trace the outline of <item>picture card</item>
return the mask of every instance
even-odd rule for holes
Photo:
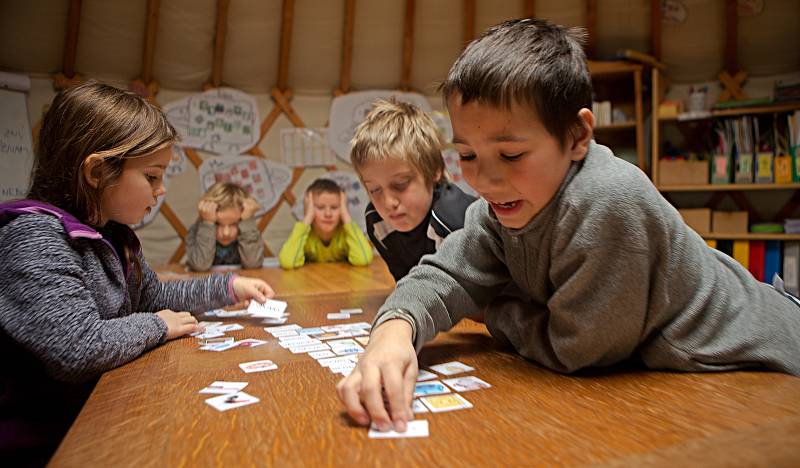
[[[429,433],[428,420],[412,420],[407,423],[407,428],[405,432],[401,433],[391,430],[384,432],[379,431],[376,426],[372,425],[369,430],[368,435],[369,438],[377,439],[396,438],[409,438],[428,437]]]
[[[252,300],[249,305],[247,310],[250,315],[254,317],[261,317],[282,318],[286,309],[288,304],[285,302],[271,299],[267,299],[264,304],[259,303],[258,301]]]
[[[450,394],[442,395],[427,396],[420,399],[427,408],[432,412],[443,412],[463,409],[472,408],[472,404],[459,394],[451,393]]]
[[[443,379],[442,382],[457,392],[473,391],[492,387],[490,384],[475,376],[468,376],[464,377],[460,377],[448,379]]]
[[[278,367],[273,361],[269,360],[258,360],[239,364],[239,367],[246,373],[250,373],[266,371],[277,369]]]
[[[440,382],[438,381],[434,381],[430,382],[420,382],[416,383],[413,396],[416,398],[422,396],[442,394],[446,393],[450,393],[450,389]]]
[[[445,363],[431,366],[427,368],[446,376],[473,371],[476,369],[458,361],[453,361]]]
[[[239,392],[248,385],[248,382],[216,381],[199,391],[202,394],[231,394]]]
[[[243,392],[226,395],[222,395],[205,400],[206,403],[220,411],[224,411],[256,403],[260,401],[258,398]]]

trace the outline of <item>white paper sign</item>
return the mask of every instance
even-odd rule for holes
[[[246,93],[230,88],[217,88],[166,104],[163,109],[168,119],[180,134],[183,146],[201,149],[219,154],[242,154],[257,144],[260,138],[260,117],[256,100]]]
[[[332,166],[336,164],[336,160],[335,155],[328,144],[327,128],[283,128],[281,131],[281,149],[284,163],[288,166],[295,167]]]
[[[335,98],[332,102],[330,113],[328,136],[330,146],[339,158],[349,163],[351,143],[356,127],[361,123],[372,108],[375,101],[379,99],[388,99],[393,97],[398,101],[412,103],[426,112],[431,112],[431,106],[425,97],[418,93],[409,93],[387,90],[375,90],[350,93]]]
[[[33,160],[33,153],[30,128],[27,110],[26,95],[22,92],[0,89],[0,201],[12,199],[23,198],[27,195],[28,186]]]

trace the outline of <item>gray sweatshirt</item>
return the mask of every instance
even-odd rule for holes
[[[197,220],[190,228],[186,237],[186,264],[192,271],[208,271],[212,265],[240,265],[244,268],[249,269],[261,268],[264,256],[264,245],[261,233],[258,229],[256,217],[239,222],[239,233],[236,241],[227,246],[220,245],[216,240],[216,225]]]
[[[523,229],[508,229],[499,223],[484,199],[469,207],[464,229],[447,237],[436,254],[428,255],[403,279],[379,311],[376,326],[391,318],[404,318],[412,323],[417,351],[440,331],[448,330],[461,319],[485,309],[486,326],[495,338],[510,343],[523,356],[562,373],[589,367],[608,366],[637,355],[649,368],[694,371],[716,371],[760,366],[800,376],[800,307],[779,291],[754,279],[737,261],[706,245],[703,239],[690,228],[639,169],[615,157],[608,148],[593,143],[584,161],[574,163],[554,198]]]

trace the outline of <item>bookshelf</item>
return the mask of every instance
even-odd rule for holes
[[[630,147],[630,141],[634,141],[634,146],[637,166],[645,172],[647,168],[644,141],[644,124],[642,90],[642,81],[643,65],[626,61],[595,61],[589,60],[588,65],[597,99],[611,101],[611,109],[618,108],[623,110],[630,118],[621,122],[611,122],[603,124],[596,124],[594,129],[596,138],[598,142],[616,149],[620,147]]]

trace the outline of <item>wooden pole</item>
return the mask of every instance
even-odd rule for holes
[[[651,0],[650,5],[651,13],[650,17],[651,29],[651,54],[657,61],[661,61],[662,57],[662,43],[661,0]]]
[[[81,17],[81,0],[70,0],[68,12],[68,23],[66,40],[64,50],[62,69],[65,77],[70,79],[75,76],[75,66],[78,40]]]
[[[146,84],[150,83],[153,77],[152,75],[155,46],[157,31],[158,16],[160,0],[147,0],[147,6],[146,27],[144,47],[142,61],[142,81]]]
[[[285,91],[288,87],[288,77],[293,19],[294,0],[283,0],[282,7],[282,15],[279,62],[277,82],[277,88],[281,91]]]
[[[535,0],[523,0],[523,16],[526,18],[533,18],[535,14]]]
[[[336,94],[343,94],[349,92],[350,88],[353,43],[355,10],[355,0],[345,0],[345,9],[342,42],[342,57],[340,73],[340,83]]]
[[[585,51],[588,58],[594,60],[596,51],[595,49],[596,45],[597,17],[597,0],[586,0],[586,19],[587,39]]]
[[[404,21],[403,49],[400,88],[403,90],[411,90],[411,80],[413,56],[414,19],[415,7],[415,0],[406,0],[406,7]]]
[[[476,0],[463,0],[462,25],[463,25],[462,36],[463,43],[465,48],[475,37]]]
[[[726,0],[725,7],[726,30],[725,43],[725,69],[733,76],[738,70],[738,46],[738,27],[737,4],[737,0]]]
[[[217,0],[217,16],[212,68],[211,85],[218,88],[222,83],[222,73],[224,61],[225,45],[225,40],[227,24],[227,17],[230,0]]]

